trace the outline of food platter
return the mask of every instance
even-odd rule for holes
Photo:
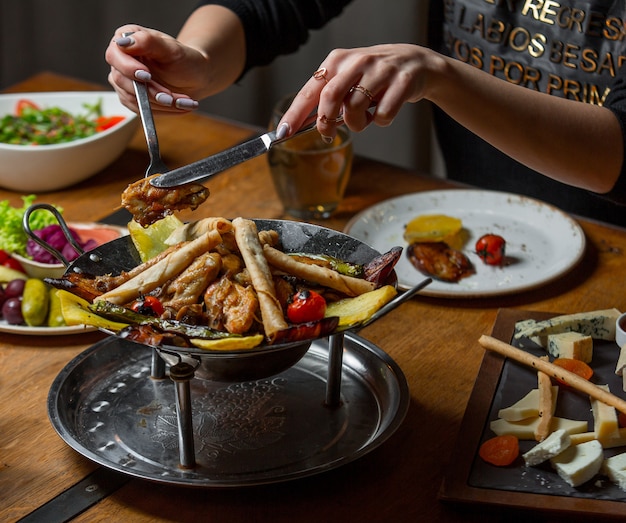
[[[536,510],[566,512],[590,515],[623,515],[626,504],[626,492],[622,491],[607,478],[601,475],[577,488],[570,487],[548,464],[525,468],[521,455],[510,467],[497,467],[487,464],[478,457],[478,450],[482,442],[494,435],[489,428],[489,423],[496,418],[499,409],[510,406],[538,384],[535,371],[490,352],[486,352],[467,407],[454,453],[450,457],[440,493],[441,498],[448,501],[478,503]],[[613,393],[623,397],[621,377],[614,374],[619,348],[615,342],[594,340],[593,381],[599,384],[608,384]],[[589,430],[593,430],[593,417],[588,398],[573,391],[560,391],[555,415],[589,422]],[[526,319],[543,319],[557,315],[508,309],[499,310],[492,336],[519,347],[519,343],[512,341],[515,322]],[[606,457],[626,451],[624,447],[604,450]],[[529,441],[520,441],[520,453],[525,452],[535,444]],[[543,350],[527,345],[524,349],[539,357]]]
[[[127,228],[121,226],[87,222],[71,222],[67,225],[78,233],[82,241],[93,239],[100,245],[129,234]],[[5,319],[0,319],[0,332],[4,333],[37,336],[51,336],[86,333],[96,331],[95,327],[80,325],[73,326],[51,327],[44,326],[32,327],[25,325],[17,325],[9,324]],[[24,266],[28,275],[33,278],[56,277],[62,275],[65,270],[64,264],[52,265],[37,263],[16,257]],[[49,272],[51,267],[53,272]],[[54,272],[58,268],[58,273]]]
[[[387,200],[362,211],[346,225],[346,233],[368,244],[379,252],[384,252],[396,245],[407,247],[403,237],[405,225],[418,215],[444,214],[460,218],[469,237],[463,250],[474,266],[476,273],[455,283],[434,280],[421,295],[449,298],[474,298],[512,294],[533,289],[551,282],[571,270],[583,256],[585,248],[585,236],[579,224],[567,214],[548,204],[528,197],[502,192],[467,189],[452,189],[414,193]],[[504,267],[486,266],[472,250],[477,239],[485,233],[495,233],[505,238],[507,259]],[[423,274],[413,267],[404,254],[395,268],[400,289],[408,289],[423,279]]]
[[[291,368],[275,376],[253,381],[228,383],[194,379],[190,381],[193,418],[196,468],[183,470],[178,462],[174,382],[169,379],[155,380],[150,377],[151,351],[147,348],[113,336],[99,342],[68,363],[52,384],[48,399],[48,413],[53,426],[63,440],[82,455],[105,467],[131,476],[173,485],[201,487],[233,487],[281,482],[329,471],[355,460],[376,448],[389,438],[402,423],[409,406],[409,392],[405,377],[395,362],[375,345],[353,334],[345,334],[340,404],[338,408],[324,407],[324,398],[328,372],[329,346],[325,339],[315,340],[306,355]]]

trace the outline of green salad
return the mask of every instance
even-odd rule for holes
[[[121,116],[106,117],[102,115],[102,100],[98,100],[94,105],[84,104],[85,114],[76,115],[57,107],[41,108],[31,101],[24,99],[18,101],[14,113],[6,115],[0,119],[0,143],[6,143],[16,145],[46,145],[62,143],[88,137],[105,130],[121,121],[125,118]]]

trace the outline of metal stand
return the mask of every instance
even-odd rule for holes
[[[176,412],[177,416],[179,447],[179,466],[183,469],[192,469],[196,466],[190,388],[190,380],[194,378],[195,370],[193,366],[184,362],[180,362],[170,367],[169,377],[175,384]],[[327,379],[325,404],[328,408],[335,409],[341,406],[341,389],[344,343],[344,334],[340,333],[329,336],[328,374]],[[165,376],[165,363],[156,350],[153,350],[152,359],[152,378],[161,378]]]
[[[156,379],[161,379],[165,378],[165,370],[166,372],[165,362],[158,353],[157,349],[153,348],[152,350],[151,371],[151,378]]]
[[[191,469],[195,467],[195,451],[193,433],[193,427],[191,406],[190,381],[194,377],[195,369],[189,364],[184,362],[180,362],[170,368],[170,378],[176,383],[175,391],[179,446],[180,463],[180,467],[184,469]]]
[[[344,333],[340,333],[329,336],[329,347],[328,370],[326,389],[326,398],[325,403],[328,408],[338,408],[341,404],[341,382],[343,358],[344,340]]]

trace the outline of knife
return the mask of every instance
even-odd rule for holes
[[[286,141],[294,137],[314,130],[316,126],[317,114],[310,115],[301,128],[291,136],[277,140],[276,131],[271,131],[256,137],[218,153],[182,167],[173,169],[150,180],[151,185],[158,188],[169,188],[192,182],[202,182],[213,176],[241,163],[266,153],[273,145]],[[341,116],[336,119],[337,123],[341,123],[343,119]]]
[[[277,139],[275,130],[261,135],[218,153],[182,167],[174,169],[155,177],[150,180],[151,185],[158,188],[169,188],[192,182],[202,182],[217,174],[246,161],[266,153],[274,145],[311,131],[316,128],[317,114],[314,113],[307,118],[300,129],[288,138]],[[339,124],[343,123],[343,115],[341,114],[335,119],[335,123]],[[376,102],[371,103],[369,110],[375,108]]]

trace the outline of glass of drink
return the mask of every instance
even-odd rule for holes
[[[324,143],[316,129],[271,147],[268,153],[268,162],[275,187],[286,213],[299,219],[324,219],[330,217],[337,208],[343,197],[350,176],[353,156],[352,141],[349,131],[344,125],[337,129],[337,135],[332,143]],[[293,94],[278,103],[273,112],[270,128],[274,128],[291,102]]]

